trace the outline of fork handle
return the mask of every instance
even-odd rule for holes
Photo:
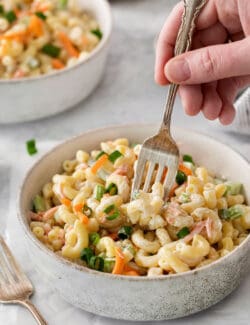
[[[42,316],[41,314],[35,306],[29,299],[24,299],[26,300],[18,300],[17,302],[22,305],[26,307],[32,314],[35,319],[39,325],[48,325],[48,324]]]
[[[182,18],[181,26],[180,26],[175,45],[174,54],[176,56],[181,54],[189,50],[192,44],[192,38],[195,26],[195,21],[201,10],[205,4],[207,0],[184,0],[184,10]],[[162,129],[166,130],[166,129],[170,131],[170,125],[173,108],[176,95],[179,85],[175,84],[171,84],[169,88],[163,121],[161,127],[161,131]]]

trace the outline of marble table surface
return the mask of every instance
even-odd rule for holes
[[[38,142],[54,141],[58,142],[89,129],[108,125],[135,122],[160,122],[167,91],[166,87],[161,87],[156,85],[153,78],[154,60],[154,44],[161,27],[171,8],[176,1],[172,0],[114,0],[111,2],[114,16],[114,29],[110,53],[103,79],[93,94],[89,96],[86,100],[70,110],[55,116],[38,121],[11,125],[0,125],[0,213],[0,230],[3,231],[6,223],[4,212],[9,207],[11,170],[11,159],[18,161],[17,148],[24,148],[25,141],[34,137]],[[250,323],[249,318],[250,312],[246,303],[250,297],[250,278],[248,275],[242,282],[241,286],[230,296],[218,305],[199,315],[176,321],[164,322],[166,324],[236,324],[246,325]],[[221,127],[217,122],[209,122],[200,115],[196,117],[189,117],[184,114],[179,98],[177,100],[173,116],[173,124],[177,126],[196,130],[209,135],[229,145],[241,153],[250,161],[250,138],[230,132],[230,128]],[[83,320],[79,315],[76,322],[71,318],[72,324],[127,324],[127,322],[109,321],[99,318],[97,322]],[[7,320],[11,307],[0,306],[0,324],[12,325],[16,323]],[[26,313],[20,311],[22,316],[17,324],[33,324],[32,320],[26,323]],[[54,324],[66,324],[66,321]],[[33,94],[23,94],[28,97]]]

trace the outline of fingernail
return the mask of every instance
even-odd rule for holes
[[[173,81],[171,82],[179,83],[183,82],[187,80],[191,77],[191,73],[188,62],[186,60],[182,59],[174,59],[167,63],[165,67],[165,74],[168,80]]]

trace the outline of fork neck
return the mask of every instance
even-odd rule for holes
[[[179,86],[175,84],[171,84],[169,87],[169,90],[166,103],[165,110],[162,123],[160,129],[160,131],[167,131],[170,135],[170,126],[172,114],[173,109],[176,96],[177,92]]]

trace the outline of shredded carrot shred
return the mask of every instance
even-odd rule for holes
[[[118,238],[118,234],[116,233],[111,233],[107,235],[109,237],[113,239],[113,240],[117,240]]]
[[[30,21],[28,29],[31,34],[35,37],[41,37],[43,34],[44,33],[43,28],[43,24],[42,20],[37,17],[36,15],[32,15],[30,19]]]
[[[55,69],[59,70],[64,68],[65,66],[63,62],[59,59],[52,59],[52,67]]]
[[[175,194],[175,190],[180,186],[178,184],[174,184],[169,193],[169,198],[173,197]]]
[[[103,166],[108,159],[108,156],[105,154],[101,156],[91,168],[91,172],[94,174],[96,174],[99,169]]]
[[[177,168],[188,176],[193,174],[191,169],[188,168],[182,164],[179,164],[179,168]]]
[[[130,276],[140,276],[140,275],[137,271],[133,270],[129,271],[126,271],[122,273],[123,275]]]
[[[77,204],[73,206],[73,210],[76,212],[82,212],[83,208],[84,205],[80,203],[81,204]]]
[[[66,198],[62,198],[61,201],[61,203],[68,207],[72,206],[71,205],[71,201],[70,200]]]
[[[115,250],[116,254],[116,258],[114,267],[112,273],[113,274],[122,274],[123,272],[124,267],[125,263],[124,259],[124,255],[121,250],[120,248],[116,247]]]
[[[79,213],[79,218],[82,223],[86,225],[89,223],[89,219],[88,218],[85,214]]]
[[[126,272],[132,271],[136,271],[137,272],[136,270],[127,264],[125,264],[124,267],[123,271]]]
[[[73,45],[71,41],[68,36],[64,33],[63,32],[59,32],[58,35],[58,37],[63,46],[69,55],[69,56],[73,57],[77,57],[79,56],[79,52]]]

